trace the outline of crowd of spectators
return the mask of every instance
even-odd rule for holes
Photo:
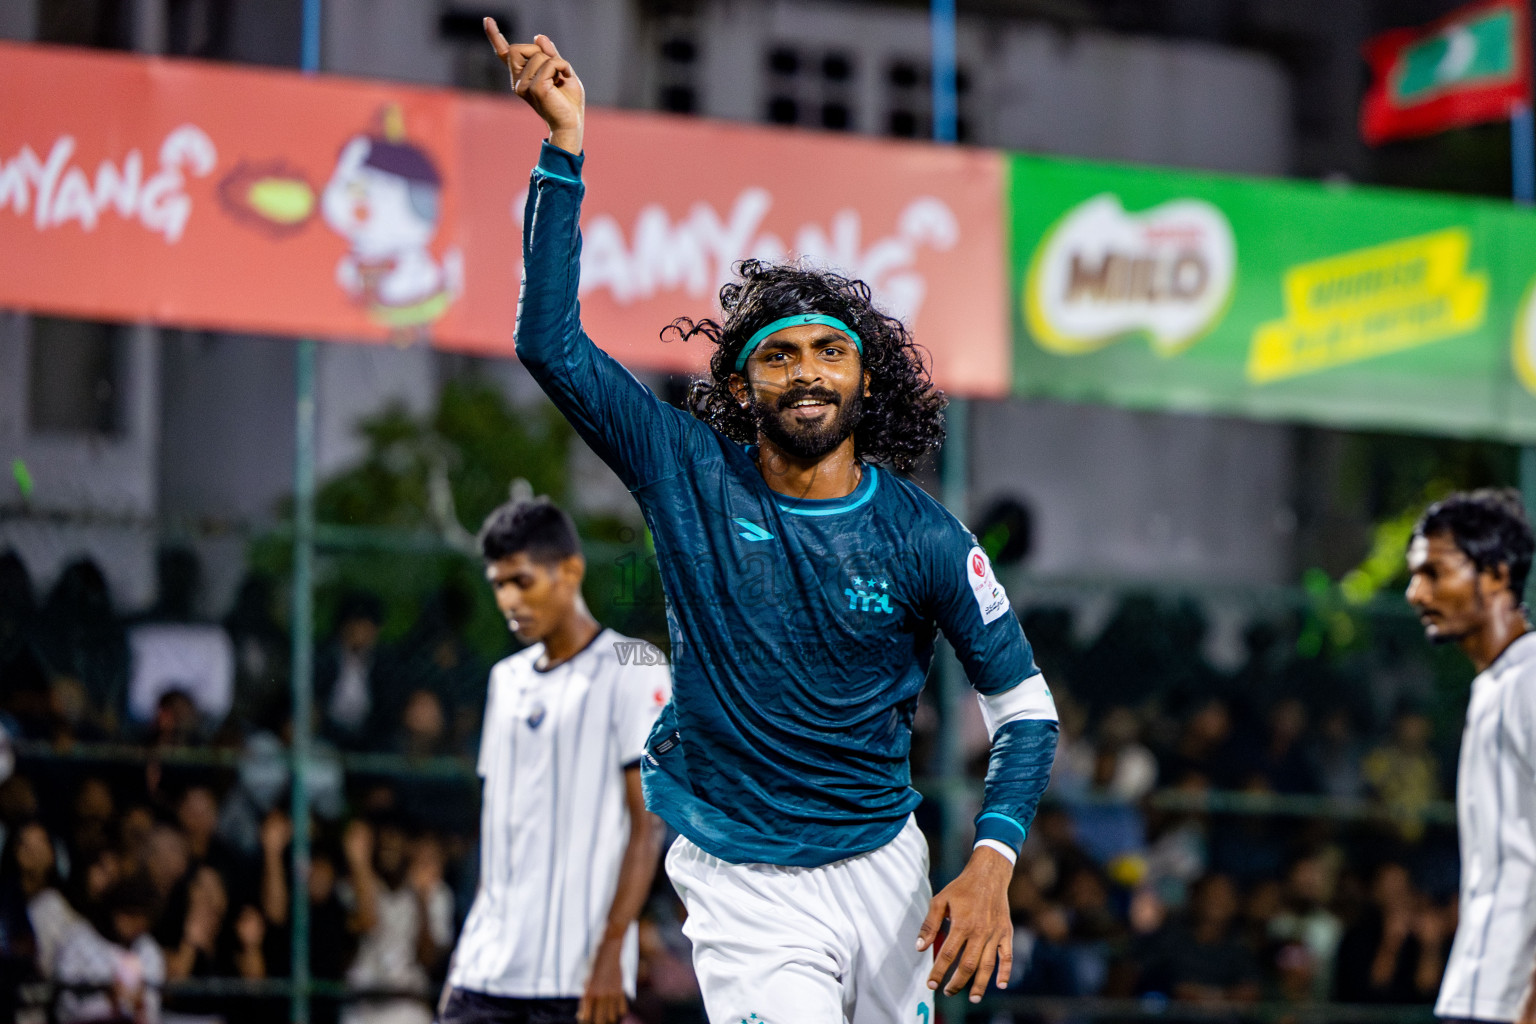
[[[1009,897],[1017,931],[1010,993],[1211,1001],[1426,1003],[1435,994],[1455,924],[1455,835],[1427,813],[1447,796],[1453,744],[1414,703],[1383,710],[1334,662],[1296,655],[1295,630],[1266,621],[1249,628],[1244,663],[1224,674],[1204,659],[1204,623],[1196,605],[1129,597],[1087,642],[1065,609],[1026,610],[1023,621],[1058,700],[1063,730],[1051,787],[1020,861]],[[286,978],[293,955],[289,789],[289,645],[272,580],[250,577],[221,621],[201,621],[194,612],[198,563],[186,550],[162,553],[158,599],[134,616],[115,607],[103,572],[85,559],[66,567],[40,600],[20,557],[0,553],[0,731],[26,744],[0,760],[0,982],[0,1000],[32,1001],[17,1020],[154,1022],[172,1013],[218,1015],[231,1022],[276,1019],[281,994],[230,997],[213,986],[170,982]],[[367,593],[345,596],[315,654],[315,750],[310,768],[313,851],[306,899],[310,974],[322,984],[316,1019],[348,1024],[426,1024],[478,877],[473,761],[488,661],[463,641],[464,601],[447,591],[393,644],[381,637],[385,609]],[[642,920],[639,1021],[684,1020],[697,996],[680,907],[661,875]],[[1168,792],[1331,797],[1372,801],[1381,813],[1368,819],[1222,812],[1209,804],[1153,799]],[[922,776],[935,722],[931,710],[918,713],[914,774]],[[463,771],[413,771],[423,758],[457,758]],[[968,749],[973,774],[985,769],[985,742]],[[349,754],[395,754],[386,764]]]

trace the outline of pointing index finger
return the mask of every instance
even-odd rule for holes
[[[501,33],[495,19],[491,17],[484,17],[483,26],[486,36],[493,46],[498,58],[504,59],[510,49],[510,45]]]

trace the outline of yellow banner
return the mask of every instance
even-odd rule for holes
[[[1286,319],[1262,324],[1253,333],[1247,368],[1249,382],[1263,384],[1329,369],[1439,341],[1480,328],[1487,314],[1489,283],[1487,274],[1467,272],[1472,240],[1468,229],[1456,227],[1338,255],[1290,268],[1283,278]]]

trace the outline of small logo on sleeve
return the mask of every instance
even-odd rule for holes
[[[967,576],[984,624],[989,624],[1008,612],[1010,607],[1006,593],[998,581],[988,558],[980,546],[975,546],[967,555]]]

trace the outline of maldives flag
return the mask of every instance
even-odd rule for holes
[[[1531,59],[1528,0],[1485,0],[1460,9],[1427,28],[1391,30],[1368,41],[1364,54],[1373,71],[1373,81],[1362,106],[1361,123],[1365,140],[1373,145],[1394,139],[1424,136],[1456,127],[1509,118],[1514,106],[1531,101]]]

